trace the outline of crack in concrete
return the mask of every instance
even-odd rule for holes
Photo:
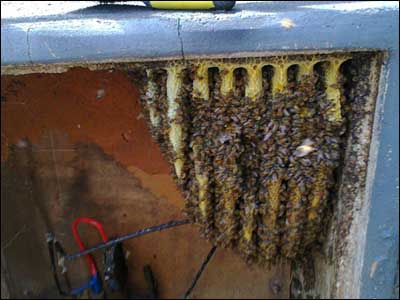
[[[33,28],[29,27],[26,32],[26,36],[27,48],[27,55],[30,63],[33,64],[33,62],[31,54],[31,45],[29,36],[30,30]]]
[[[180,41],[181,49],[181,53],[183,61],[185,61],[184,49],[183,45],[183,41],[181,35],[181,27],[180,18],[178,18],[177,23],[177,29],[178,37]]]

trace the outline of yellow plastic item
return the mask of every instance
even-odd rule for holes
[[[152,8],[163,9],[210,9],[215,8],[214,3],[213,1],[149,1]]]

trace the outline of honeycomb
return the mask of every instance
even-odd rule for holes
[[[351,53],[234,59],[210,59],[168,62],[164,64],[151,64],[146,67],[146,86],[142,97],[142,101],[152,133],[173,169],[173,175],[185,198],[185,212],[192,222],[199,225],[202,235],[215,245],[235,249],[248,261],[269,264],[283,258],[292,259],[301,254],[315,241],[321,231],[321,225],[327,214],[326,207],[335,184],[334,175],[340,161],[343,135],[346,129],[345,117],[342,112],[344,99],[341,87],[341,65],[352,58]]]

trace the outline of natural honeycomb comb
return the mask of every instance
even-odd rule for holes
[[[351,54],[335,54],[331,55],[311,55],[237,59],[198,60],[151,65],[147,66],[147,87],[142,100],[153,133],[174,170],[174,176],[185,196],[186,204],[185,210],[190,219],[201,226],[203,234],[214,244],[237,249],[249,261],[272,262],[281,257],[294,258],[314,241],[325,213],[324,208],[334,183],[333,173],[339,162],[341,140],[344,124],[344,117],[341,112],[340,65],[351,58]],[[321,66],[322,73],[316,71],[316,65]]]

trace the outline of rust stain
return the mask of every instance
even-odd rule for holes
[[[10,204],[6,215],[28,214],[36,211],[24,201],[14,201],[27,196],[26,190],[22,189],[23,175],[31,180],[33,191],[66,248],[71,251],[77,250],[71,235],[71,223],[73,218],[80,216],[94,217],[104,224],[110,236],[115,236],[183,217],[179,211],[183,206],[183,199],[169,174],[170,170],[157,145],[152,140],[141,113],[138,90],[123,72],[90,71],[77,68],[63,74],[34,74],[22,76],[2,76],[1,137],[2,165],[8,175],[3,176],[10,182],[7,186]],[[172,299],[181,297],[189,285],[211,245],[198,235],[198,228],[189,225],[124,242],[124,248],[132,254],[127,259],[130,272],[129,282],[138,298],[146,298],[147,285],[143,275],[143,265],[150,264],[159,285],[160,297]],[[257,267],[246,265],[236,253],[218,248],[218,253],[203,275],[193,294],[192,298],[284,298],[289,295],[287,281],[283,280],[282,293],[278,296],[270,294],[268,282],[279,273],[284,279],[289,277],[289,265],[277,266],[270,271]],[[82,259],[69,269],[76,285],[86,278],[86,262]],[[83,230],[85,241],[89,246],[99,241],[93,230]],[[10,228],[18,228],[15,217],[7,220]],[[26,252],[24,259],[30,265],[30,252]],[[48,282],[43,282],[43,286],[50,286],[53,280],[50,276]],[[11,145],[15,145],[17,151],[7,151]],[[41,229],[34,227],[35,232],[43,236]],[[8,186],[22,188],[18,193]],[[96,260],[101,262],[101,254],[96,253]],[[43,273],[48,271],[45,262]],[[21,218],[21,222],[32,216]],[[9,175],[18,170],[14,177]],[[25,205],[23,209],[16,205]],[[23,165],[19,169],[14,166]]]
[[[135,176],[140,182],[142,187],[149,190],[153,194],[159,198],[163,198],[168,199],[169,202],[174,204],[179,207],[183,207],[184,204],[183,199],[178,189],[174,183],[170,175],[162,174],[149,174],[134,166],[130,166],[126,169]]]
[[[1,76],[1,88],[1,142],[2,162],[8,158],[8,145],[17,144],[26,139],[34,144],[38,143],[47,130],[55,130],[67,134],[68,140],[72,143],[88,141],[98,144],[104,151],[126,167],[133,165],[149,174],[169,173],[169,167],[162,157],[158,147],[152,140],[141,114],[138,89],[130,81],[124,73],[117,71],[110,72],[106,71],[92,72],[86,69],[76,68],[62,74],[33,74],[21,76]],[[101,99],[97,94],[103,90]]]

